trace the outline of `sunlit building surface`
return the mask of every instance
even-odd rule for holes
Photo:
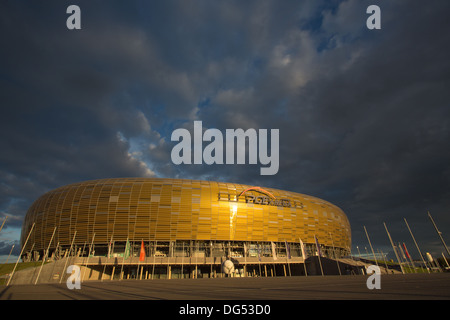
[[[58,188],[43,195],[33,203],[26,216],[22,230],[23,260],[39,260],[44,257],[55,260],[65,258],[72,259],[70,263],[82,263],[99,273],[101,278],[187,278],[233,276],[273,276],[303,274],[304,257],[316,256],[319,252],[325,257],[336,258],[350,254],[351,232],[347,217],[340,208],[324,200],[302,194],[270,188],[212,181],[148,178],[118,178],[80,182]],[[231,270],[224,270],[228,267],[231,260]]]

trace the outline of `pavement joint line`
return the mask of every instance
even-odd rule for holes
[[[392,275],[381,277],[381,290],[370,290],[365,286],[369,275],[361,276],[345,276],[270,278],[178,279],[133,280],[113,281],[84,281],[80,291],[76,290],[71,291],[63,284],[14,285],[4,288],[0,288],[0,300],[11,299],[76,299],[85,300],[92,299],[107,300],[150,299],[165,300],[220,300],[229,299],[231,292],[234,299],[275,300],[323,299],[331,300],[342,299],[366,300],[371,299],[450,299],[450,273],[425,275]]]

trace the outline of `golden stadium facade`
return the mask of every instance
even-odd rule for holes
[[[48,192],[36,200],[28,211],[23,224],[21,238],[24,260],[57,259],[74,259],[70,263],[83,263],[99,272],[101,277],[121,278],[125,277],[158,278],[211,277],[223,276],[224,261],[233,261],[234,273],[241,276],[262,275],[302,274],[305,257],[315,256],[320,252],[325,257],[337,258],[350,254],[351,234],[349,222],[343,211],[331,203],[312,196],[270,188],[231,183],[177,179],[143,178],[116,178],[87,181],[67,185]]]

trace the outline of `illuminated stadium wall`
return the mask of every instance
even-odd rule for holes
[[[219,264],[226,259],[234,259],[236,263],[286,262],[303,263],[303,255],[317,255],[316,236],[324,256],[339,257],[350,253],[351,239],[350,225],[346,216],[340,208],[326,201],[310,196],[276,189],[221,182],[174,179],[142,178],[118,178],[87,181],[60,187],[43,195],[30,207],[23,224],[21,240],[23,245],[29,236],[23,252],[24,259],[33,260],[42,259],[49,247],[48,256],[56,259],[64,257],[103,257],[106,264],[109,258],[129,259],[130,264],[139,257],[142,244],[144,248],[146,260],[138,263],[149,264],[158,263],[157,258],[173,264],[182,263],[202,263]],[[304,245],[303,253],[300,246],[300,240]]]

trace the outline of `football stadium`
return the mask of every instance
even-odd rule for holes
[[[151,178],[116,178],[86,181],[63,186],[48,192],[36,200],[29,209],[23,223],[21,239],[23,261],[59,261],[62,267],[77,264],[90,272],[83,272],[83,279],[164,279],[232,277],[266,277],[301,275],[307,274],[307,261],[315,257],[337,260],[350,254],[351,242],[351,231],[348,219],[340,208],[324,200],[308,195],[266,187],[211,181]],[[54,274],[64,274],[63,269]]]

